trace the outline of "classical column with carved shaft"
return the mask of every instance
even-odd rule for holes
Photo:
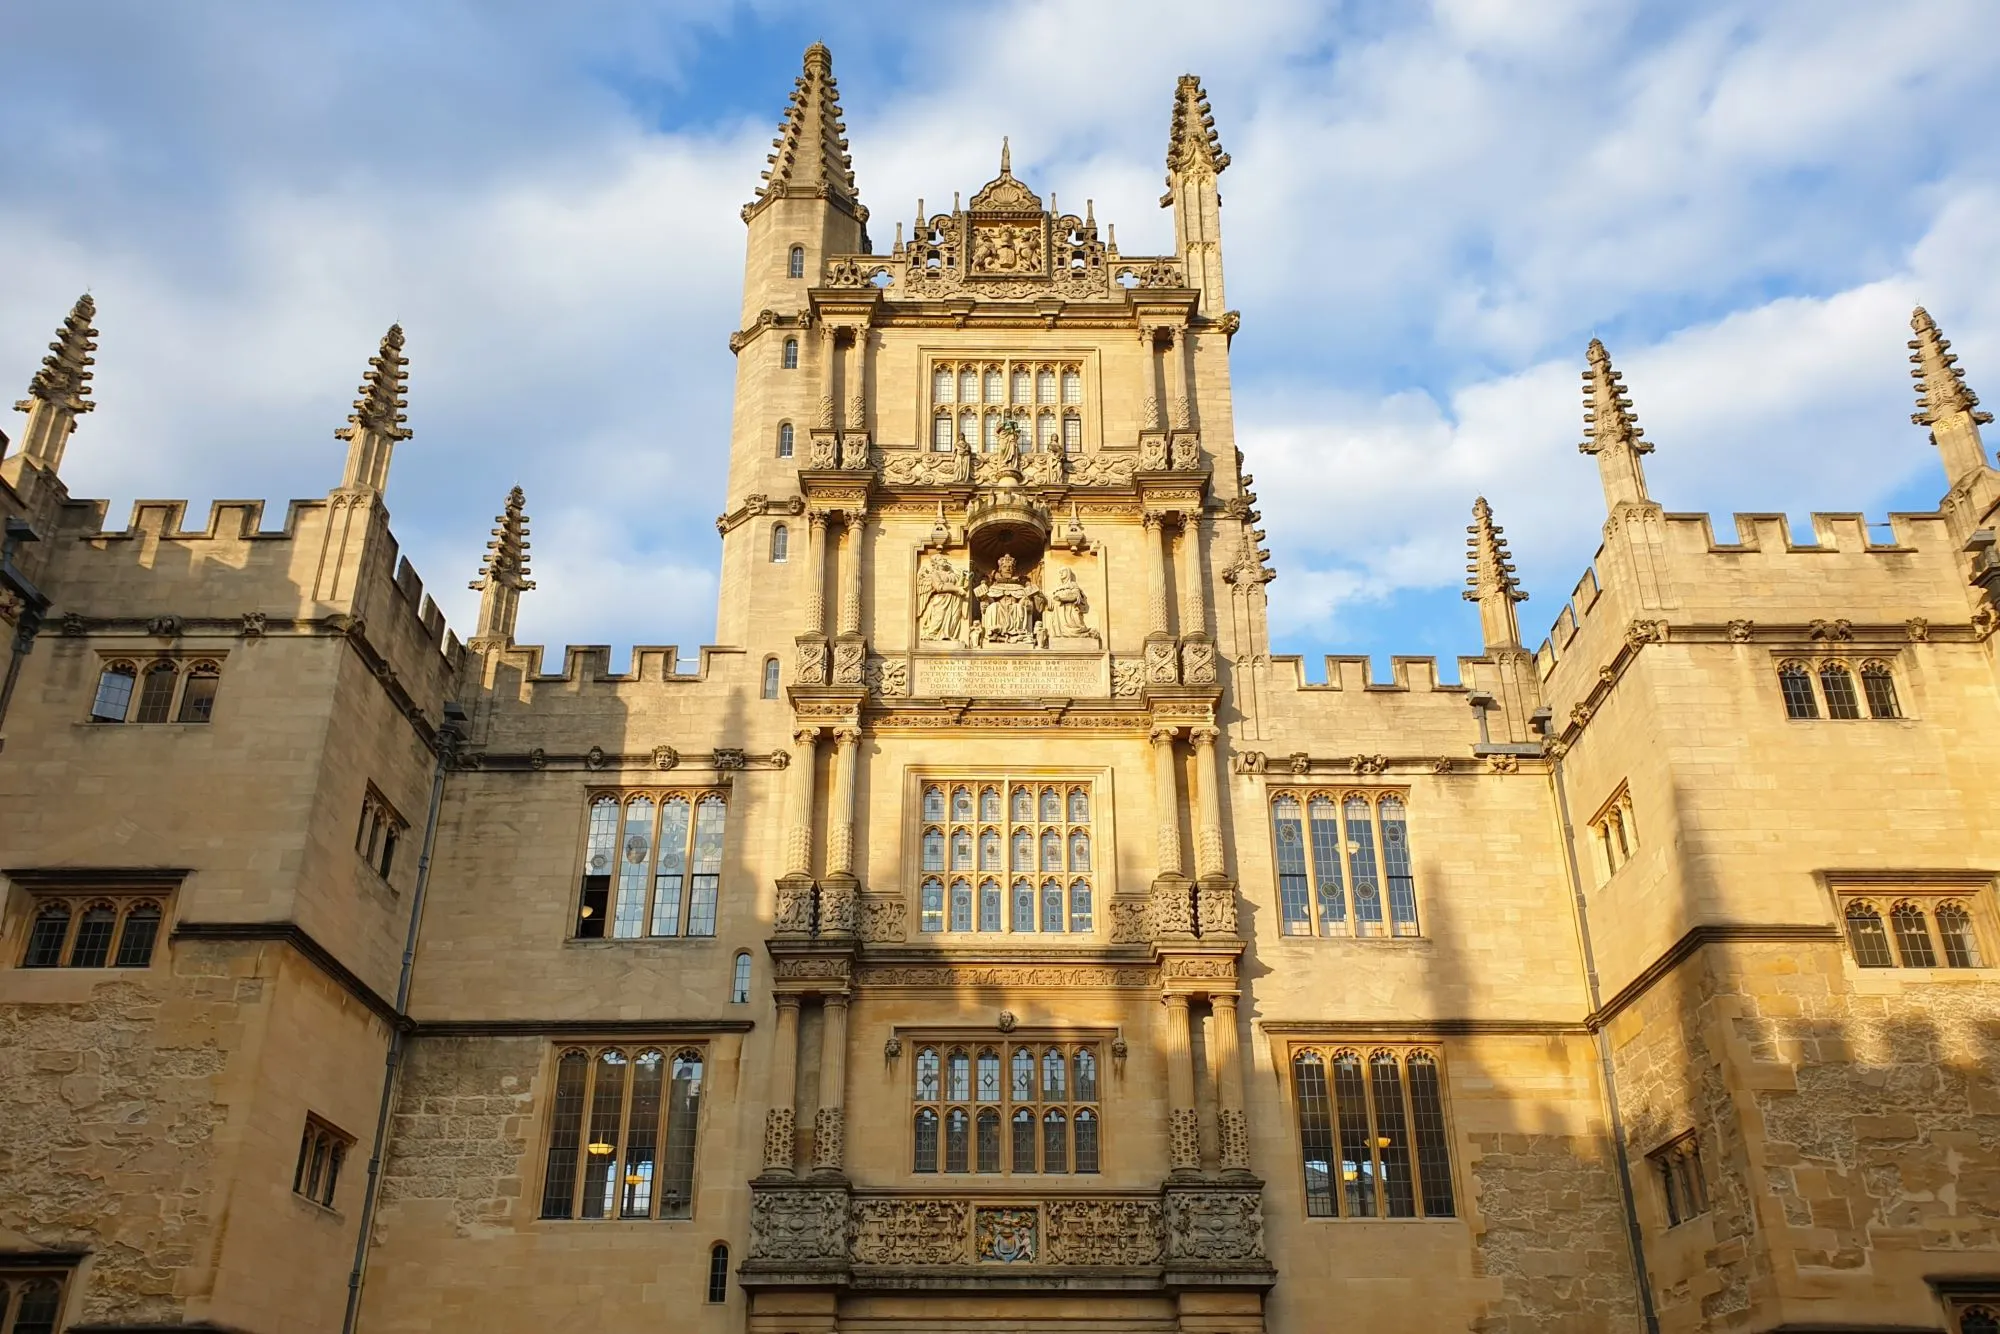
[[[1154,751],[1157,815],[1157,873],[1161,875],[1179,875],[1183,872],[1181,827],[1176,769],[1175,741],[1178,728],[1157,727],[1152,730],[1150,738]]]
[[[814,1172],[841,1172],[844,1164],[844,1066],[845,1062],[848,998],[840,995],[829,995],[824,1000],[821,1053],[819,1108],[815,1115],[814,1136]]]
[[[1166,388],[1169,396],[1168,411],[1165,421],[1171,429],[1182,430],[1190,428],[1192,422],[1186,360],[1186,330],[1173,330],[1168,332],[1168,339],[1164,351],[1167,362]]]
[[[1211,1048],[1218,1103],[1218,1139],[1222,1169],[1226,1172],[1249,1172],[1247,1121],[1244,1109],[1244,1091],[1240,1064],[1237,1022],[1237,998],[1233,993],[1211,994],[1213,1016]]]
[[[1168,993],[1162,997],[1166,1009],[1168,1073],[1170,1169],[1176,1174],[1200,1171],[1198,1114],[1195,1103],[1194,1081],[1190,1035],[1188,997],[1180,993]]]
[[[1195,837],[1196,874],[1198,878],[1222,877],[1226,874],[1220,804],[1221,776],[1216,745],[1220,732],[1215,726],[1198,726],[1189,730],[1196,758],[1195,771],[1196,806]]]
[[[1149,636],[1169,636],[1166,567],[1163,545],[1166,536],[1163,516],[1149,513],[1142,518],[1149,598]]]
[[[815,784],[816,752],[819,729],[815,727],[802,727],[793,733],[793,747],[789,768],[791,772],[791,789],[786,818],[785,872],[789,876],[810,876],[813,837],[812,806]]]
[[[861,597],[862,555],[861,550],[863,518],[860,514],[849,512],[843,525],[839,559],[840,600],[838,610],[838,635],[855,636],[861,633]]]
[[[861,732],[854,728],[838,728],[832,733],[835,745],[833,777],[829,813],[827,868],[828,875],[852,875],[854,859],[858,754]]]
[[[807,609],[807,633],[822,635],[826,632],[826,616],[824,592],[825,582],[825,532],[827,517],[824,513],[814,512],[807,516],[808,534],[807,571],[808,586]]]
[[[1179,551],[1178,577],[1181,597],[1179,630],[1182,637],[1204,635],[1206,631],[1205,586],[1201,576],[1201,527],[1198,512],[1184,515]]]
[[[764,1172],[792,1175],[796,1150],[796,1074],[800,999],[797,995],[782,993],[776,996],[777,1020],[765,1128],[764,1151]]]
[[[852,333],[846,382],[848,394],[845,430],[857,434],[866,432],[866,360],[867,332],[865,328],[856,328]]]

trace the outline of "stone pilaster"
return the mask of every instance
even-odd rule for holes
[[[1218,1104],[1218,1139],[1222,1169],[1227,1174],[1247,1173],[1250,1169],[1247,1123],[1239,1049],[1237,996],[1230,993],[1210,993],[1213,1016],[1211,1052]]]
[[[790,1176],[795,1172],[796,1136],[796,1070],[800,997],[781,993],[776,997],[777,1017],[764,1136],[764,1175]]]
[[[1178,728],[1156,726],[1149,737],[1153,748],[1156,791],[1156,844],[1157,874],[1164,876],[1178,876],[1183,873],[1182,842],[1175,742]]]
[[[848,1000],[843,995],[830,995],[824,1000],[820,1071],[820,1106],[816,1114],[814,1130],[814,1170],[816,1174],[839,1174],[844,1168],[844,1085]]]
[[[858,753],[862,733],[856,728],[842,727],[834,730],[834,767],[830,806],[826,868],[829,876],[853,874],[856,838],[856,802]]]
[[[1197,812],[1195,826],[1195,857],[1197,878],[1208,879],[1225,876],[1224,843],[1221,822],[1220,788],[1223,780],[1216,745],[1220,732],[1215,726],[1199,726],[1189,729],[1196,759],[1195,778]]]
[[[1168,1068],[1170,1168],[1176,1176],[1200,1172],[1198,1115],[1195,1103],[1194,1082],[1187,995],[1171,991],[1161,998],[1166,1010],[1166,1045]]]

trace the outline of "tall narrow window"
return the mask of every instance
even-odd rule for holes
[[[790,248],[788,259],[788,277],[795,279],[804,277],[805,271],[805,253],[802,246],[795,245]]]
[[[780,667],[777,658],[771,657],[765,660],[763,667],[761,689],[761,697],[765,699],[778,699],[780,691]]]
[[[644,930],[653,847],[655,804],[650,797],[640,796],[627,801],[615,891],[612,934],[614,938],[635,938],[645,934]]]
[[[0,1328],[5,1328],[9,1334],[55,1334],[63,1302],[63,1276],[27,1274],[16,1277],[11,1281],[0,1280]],[[10,1290],[13,1322],[10,1326],[4,1323],[9,1313]],[[1963,1321],[1960,1328],[1970,1331],[1978,1327]]]
[[[1293,1053],[1292,1065],[1308,1217],[1449,1217],[1455,1211],[1441,1088],[1435,1056],[1425,1050],[1375,1050],[1365,1060],[1354,1050],[1306,1049]]]
[[[129,908],[124,915],[115,962],[117,968],[142,968],[150,965],[162,915],[160,906],[148,901],[142,901]]]
[[[971,931],[973,924],[972,893],[970,882],[962,878],[951,881],[951,930],[956,932]]]
[[[788,562],[789,534],[788,527],[781,522],[773,526],[770,539],[770,562],[775,563],[784,563]]]
[[[997,1173],[1001,1171],[1001,1147],[1000,1114],[995,1108],[983,1108],[977,1114],[977,1171],[981,1173]]]
[[[737,953],[734,959],[730,1003],[739,1004],[748,1003],[752,976],[752,956],[748,951]]]
[[[1879,719],[1895,719],[1901,717],[1893,676],[1887,664],[1880,661],[1866,661],[1861,666],[1861,678],[1870,716]]]
[[[211,722],[214,703],[219,685],[219,667],[212,661],[196,661],[189,669],[182,692],[181,705],[177,721],[182,724]]]
[[[1374,1155],[1367,1108],[1366,1087],[1359,1054],[1344,1050],[1333,1057],[1333,1065],[1342,1177],[1345,1201],[1343,1212],[1347,1217],[1373,1217],[1377,1214]]]
[[[1054,405],[1056,401],[1056,381],[1054,371],[1044,368],[1037,373],[1036,382],[1036,402],[1042,405]]]
[[[997,879],[987,878],[981,881],[980,892],[978,929],[982,932],[1000,932],[1003,928],[1003,908],[1001,887]]]
[[[1036,923],[1036,900],[1032,883],[1025,879],[1017,879],[1012,886],[1012,930],[1017,933],[1033,933]]]
[[[1389,894],[1391,933],[1397,936],[1413,936],[1417,934],[1417,913],[1404,807],[1400,798],[1386,795],[1379,804],[1383,859]]]
[[[955,396],[954,391],[955,378],[950,368],[940,367],[933,371],[933,401],[937,404],[944,404],[952,402]]]
[[[1089,933],[1093,928],[1094,918],[1091,886],[1085,881],[1080,879],[1072,883],[1070,894],[1070,931],[1074,933]]]
[[[1861,718],[1860,706],[1853,678],[1845,665],[1837,662],[1826,662],[1820,669],[1820,683],[1825,697],[1829,717],[1838,720],[1851,720]]]
[[[792,423],[784,422],[779,426],[777,441],[777,458],[788,459],[795,456],[795,430]]]
[[[1063,421],[1063,437],[1064,453],[1072,455],[1080,453],[1082,449],[1082,420],[1074,414],[1065,414]]]
[[[633,1053],[616,1047],[593,1050],[570,1048],[557,1061],[540,1217],[552,1219],[690,1218],[703,1061],[700,1051],[688,1047],[669,1054],[660,1048],[642,1048]]]
[[[177,668],[171,660],[151,663],[146,669],[142,681],[137,709],[132,720],[139,723],[163,723],[168,721],[178,676]]]
[[[782,368],[786,370],[794,370],[798,368],[799,362],[799,344],[797,338],[786,338],[782,345]]]
[[[1793,719],[1816,719],[1820,716],[1810,674],[1803,663],[1794,661],[1783,663],[1778,671],[1787,717]]]
[[[36,968],[56,967],[60,965],[71,922],[71,913],[67,902],[55,901],[43,905],[36,915],[23,963],[23,967]]]
[[[967,1111],[962,1108],[952,1108],[945,1115],[945,1173],[967,1173],[970,1169],[970,1121]]]
[[[1049,880],[1044,883],[1042,894],[1042,915],[1041,930],[1046,933],[1061,933],[1065,927],[1064,891],[1060,881]]]
[[[1429,1217],[1445,1217],[1454,1215],[1454,1200],[1442,1096],[1436,1061],[1427,1051],[1413,1051],[1406,1062],[1412,1123],[1416,1144],[1423,1213]]]
[[[920,931],[927,933],[942,932],[944,928],[944,890],[942,881],[934,876],[925,879],[922,883],[920,894]]]
[[[1299,804],[1296,798],[1286,795],[1275,799],[1272,806],[1282,932],[1288,935],[1310,934],[1312,927],[1307,885],[1307,866]]]
[[[1908,968],[1930,968],[1936,966],[1936,958],[1931,943],[1924,909],[1916,903],[1904,901],[1896,904],[1891,912],[1891,921],[1902,966]]]
[[[573,1217],[577,1150],[581,1142],[583,1109],[588,1075],[588,1055],[582,1051],[568,1051],[558,1061],[550,1124],[541,1218],[564,1219]]]
[[[307,1114],[296,1164],[292,1190],[302,1197],[329,1209],[334,1206],[339,1178],[347,1156],[354,1142],[353,1138],[315,1115]]]
[[[1414,1186],[1410,1169],[1411,1157],[1399,1064],[1393,1053],[1377,1052],[1370,1057],[1371,1095],[1375,1112],[1377,1134],[1375,1141],[1386,1214],[1390,1217],[1413,1217],[1416,1213]]]
[[[621,808],[617,798],[603,795],[591,803],[587,836],[585,866],[576,934],[580,938],[602,938],[606,933],[609,913],[610,885],[616,857]]]
[[[116,909],[110,903],[101,901],[88,905],[79,920],[68,966],[83,968],[97,968],[105,966],[108,961],[117,918]]]
[[[1955,968],[1976,968],[1984,966],[1971,915],[1963,905],[1955,902],[1945,902],[1938,907],[1935,917],[1944,952],[1947,966]]]
[[[1857,963],[1862,967],[1894,967],[1894,962],[1882,920],[1876,908],[1868,902],[1858,900],[1848,904],[1844,914],[1850,945]]]
[[[126,720],[137,679],[137,667],[128,661],[108,664],[101,672],[91,711],[92,721],[121,723]]]
[[[721,1304],[727,1301],[729,1265],[729,1249],[726,1244],[718,1242],[711,1246],[706,1298],[708,1304]]]
[[[1308,804],[1312,851],[1321,934],[1328,937],[1348,934],[1345,893],[1343,888],[1341,844],[1339,825],[1334,803],[1323,795],[1315,795]],[[1305,934],[1311,932],[1308,923]]]
[[[1299,1052],[1294,1060],[1293,1071],[1304,1165],[1304,1186],[1308,1215],[1315,1217],[1336,1217],[1332,1180],[1333,1146],[1331,1104],[1324,1063],[1318,1051]]]
[[[1065,370],[1062,374],[1062,400],[1065,405],[1080,405],[1082,401],[1081,380],[1080,373],[1074,370]]]
[[[1669,1226],[1675,1226],[1708,1211],[1708,1202],[1705,1178],[1701,1168],[1697,1139],[1692,1131],[1648,1156],[1662,1185]]]
[[[920,1173],[936,1173],[938,1169],[938,1113],[930,1108],[922,1108],[916,1112],[914,1120],[914,1151],[913,1170]]]
[[[1355,934],[1359,936],[1381,935],[1383,918],[1373,829],[1368,801],[1357,795],[1348,797],[1344,805],[1350,873],[1353,887]]]
[[[709,795],[700,799],[696,805],[687,935],[691,937],[712,937],[715,933],[726,807],[721,796]],[[654,929],[659,933],[657,921]]]
[[[934,418],[932,432],[932,451],[938,453],[949,453],[953,451],[955,442],[952,418],[949,413],[941,413]]]

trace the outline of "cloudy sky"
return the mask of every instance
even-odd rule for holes
[[[528,489],[540,589],[523,603],[525,641],[699,644],[711,639],[741,221],[806,43],[833,47],[859,181],[885,248],[897,217],[990,178],[1001,134],[1011,135],[1017,174],[1116,223],[1126,254],[1168,249],[1170,216],[1156,207],[1174,76],[1203,76],[1232,165],[1223,179],[1228,299],[1246,318],[1235,346],[1239,440],[1257,477],[1276,563],[1273,616],[1280,652],[1474,653],[1477,619],[1461,600],[1462,530],[1474,494],[1490,497],[1531,589],[1523,630],[1537,643],[1593,551],[1602,511],[1592,462],[1578,455],[1582,350],[1593,334],[1609,344],[1657,451],[1647,463],[1654,496],[1678,511],[1930,509],[1944,483],[1911,408],[1903,345],[1912,304],[1928,305],[1990,401],[2000,396],[2000,10],[1991,3],[1404,0],[880,5],[462,0],[157,4],[72,0],[0,8],[0,48],[15,53],[0,84],[0,386],[26,383],[54,326],[81,289],[99,300],[98,401],[64,467],[74,494],[110,496],[119,523],[134,497],[287,497],[323,494],[340,476],[340,426],[369,352],[392,319],[408,328],[413,439],[399,450],[389,496],[399,538],[463,632],[485,532],[509,484]]]

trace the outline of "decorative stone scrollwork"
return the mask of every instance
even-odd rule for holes
[[[1112,696],[1120,698],[1133,698],[1140,695],[1144,687],[1145,669],[1143,664],[1129,660],[1114,659],[1111,670],[1112,676]]]
[[[1178,937],[1187,938],[1195,935],[1194,899],[1190,886],[1183,881],[1164,880],[1154,886],[1148,900],[1148,938],[1155,939]]]
[[[1163,435],[1146,434],[1141,437],[1138,465],[1138,470],[1150,472],[1160,472],[1169,470],[1169,458],[1167,438]]]
[[[1144,943],[1150,941],[1149,908],[1147,899],[1125,897],[1115,897],[1110,900],[1111,939],[1113,943]]]
[[[1081,487],[1129,485],[1139,464],[1138,458],[1130,454],[1118,455],[1100,453],[1070,467],[1068,480],[1072,485]]]
[[[1040,451],[1026,454],[1020,458],[1019,470],[1023,484],[1030,486],[1061,486],[1065,478],[1065,456],[1059,452]]]
[[[830,431],[834,429],[835,399],[828,393],[819,399],[815,413],[814,428],[823,431]]]
[[[764,1166],[766,1170],[791,1170],[796,1144],[796,1129],[795,1110],[789,1107],[775,1107],[767,1110],[764,1137]]]
[[[1238,932],[1236,897],[1233,886],[1203,884],[1196,889],[1196,925],[1202,937],[1233,936]]]
[[[837,1171],[842,1168],[844,1159],[844,1110],[839,1107],[821,1107],[815,1113],[814,1136],[814,1170]]]
[[[1134,277],[1139,288],[1176,288],[1184,286],[1185,282],[1181,265],[1176,260],[1161,258],[1142,263],[1122,265],[1115,270],[1114,279],[1121,279],[1128,276]]]
[[[1187,640],[1181,645],[1182,681],[1189,686],[1206,686],[1215,685],[1217,678],[1216,654],[1214,645],[1204,638]]]
[[[1225,1187],[1169,1188],[1165,1197],[1166,1245],[1169,1261],[1251,1261],[1265,1259],[1260,1189],[1230,1189]]]
[[[824,885],[819,888],[816,918],[816,933],[820,935],[853,935],[855,930],[857,912],[856,901],[857,895],[851,886],[835,882]]]
[[[1171,400],[1170,407],[1172,426],[1175,431],[1185,431],[1191,429],[1191,406],[1188,398],[1177,396]]]
[[[834,685],[853,686],[865,685],[866,650],[865,643],[859,640],[837,642],[834,646],[833,681]]]
[[[774,927],[779,934],[809,935],[813,928],[815,891],[810,881],[793,879],[779,882]]]
[[[1199,438],[1190,434],[1176,436],[1172,442],[1170,457],[1171,470],[1179,472],[1201,471],[1202,461]],[[1184,407],[1184,403],[1177,405]]]
[[[1169,1133],[1170,1167],[1175,1171],[1198,1170],[1200,1166],[1199,1121],[1196,1108],[1173,1108],[1169,1115]]]
[[[856,1264],[909,1266],[964,1264],[968,1257],[971,1203],[961,1199],[892,1199],[873,1198],[854,1200],[851,1211],[852,1257]]]
[[[871,451],[866,435],[858,433],[859,427],[854,427],[839,443],[839,468],[848,471],[868,471],[871,466]]]
[[[825,643],[813,640],[798,643],[796,648],[795,679],[800,685],[821,685],[826,683],[828,649]]]
[[[750,1259],[788,1261],[846,1261],[849,1248],[848,1202],[844,1189],[801,1187],[769,1187],[753,1190],[752,1203]]]
[[[1178,683],[1178,670],[1176,646],[1170,639],[1149,640],[1145,647],[1145,676],[1148,683],[1170,685]]]
[[[810,466],[815,469],[836,469],[840,463],[838,440],[830,433],[831,427],[825,428],[829,433],[818,436],[812,440],[810,452]]]
[[[1220,1158],[1225,1169],[1247,1169],[1249,1161],[1249,1142],[1246,1117],[1243,1109],[1225,1108],[1218,1111],[1218,1131]]]
[[[822,285],[829,288],[858,289],[874,285],[878,275],[885,274],[889,271],[879,265],[870,265],[852,257],[841,257],[829,261],[824,268]]]
[[[1051,1200],[1044,1206],[1046,1221],[1045,1262],[1060,1265],[1152,1265],[1160,1262],[1164,1245],[1162,1205],[1151,1200],[1082,1200]]]
[[[887,485],[940,485],[963,484],[972,480],[974,456],[967,450],[961,449],[948,453],[899,451],[890,452],[876,451],[874,456],[879,466],[881,479]]]
[[[908,664],[905,660],[874,658],[870,657],[864,669],[863,682],[869,693],[886,698],[905,697],[909,696]]]

